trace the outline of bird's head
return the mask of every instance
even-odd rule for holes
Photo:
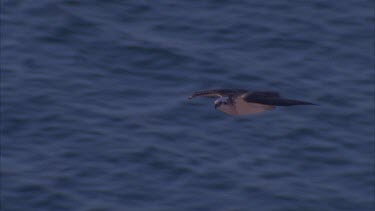
[[[222,106],[225,105],[229,104],[229,98],[227,97],[220,97],[222,98],[217,98],[219,99],[215,100],[214,105],[215,103],[215,109],[217,109]]]

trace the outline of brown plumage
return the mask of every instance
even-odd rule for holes
[[[277,106],[283,106],[306,105],[315,105],[315,104],[303,101],[287,99],[281,98],[279,93],[270,91],[249,91],[242,89],[215,89],[213,90],[199,91],[192,94],[189,99],[196,97],[202,97],[219,98],[215,102],[215,109],[217,109],[231,115],[242,115],[260,113],[265,111],[274,109]]]

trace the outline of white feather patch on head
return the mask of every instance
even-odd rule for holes
[[[223,103],[224,102],[228,102],[228,97],[221,97],[217,99],[214,101],[214,104]]]

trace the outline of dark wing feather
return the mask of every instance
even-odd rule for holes
[[[280,98],[280,94],[278,92],[266,91],[253,91],[255,92],[250,92],[245,96],[250,99],[253,98]]]
[[[315,105],[315,104],[307,102],[297,100],[285,99],[280,98],[279,94],[275,92],[255,92],[244,95],[243,98],[246,102],[264,104],[264,105],[283,106],[303,105]]]
[[[210,97],[217,98],[227,96],[236,95],[240,95],[245,93],[249,91],[242,89],[212,89],[214,90],[210,90],[202,91],[195,92],[188,98],[191,99],[195,97],[201,96],[206,97]]]
[[[266,92],[262,91],[262,92],[257,91],[255,92],[250,92],[242,96],[242,97],[246,102],[253,103],[258,103],[266,105],[274,105],[274,101],[278,99],[280,99],[280,97],[279,93],[275,92],[271,92],[267,91]]]

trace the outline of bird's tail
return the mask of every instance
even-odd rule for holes
[[[316,105],[316,104],[308,102],[296,100],[287,99],[283,99],[279,98],[281,99],[273,99],[272,102],[269,102],[273,105],[278,106],[286,106],[303,105]]]

